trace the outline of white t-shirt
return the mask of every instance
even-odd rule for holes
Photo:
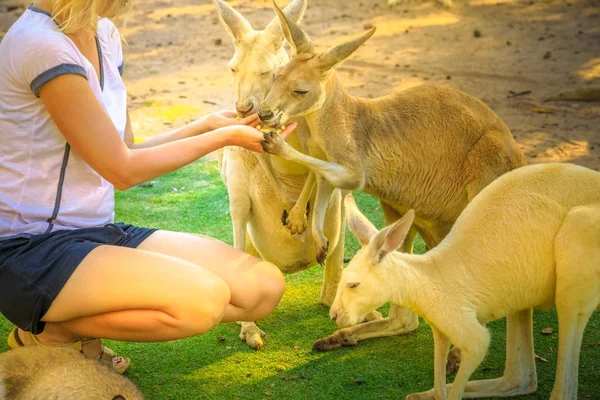
[[[122,80],[123,60],[120,38],[116,28],[107,18],[99,21],[96,41],[100,60],[101,80],[90,62],[85,58],[68,36],[60,32],[48,13],[31,5],[8,31],[0,44],[0,238],[23,234],[38,234],[60,229],[71,229],[101,226],[114,221],[114,187],[90,167],[68,144],[56,126],[38,95],[40,88],[55,77],[65,74],[75,74],[86,78],[97,99],[111,119],[122,138],[126,124],[126,90]]]

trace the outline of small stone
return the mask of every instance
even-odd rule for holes
[[[230,346],[226,346],[227,351],[228,350],[232,349],[232,347]]]
[[[292,348],[296,351],[300,350],[299,349],[299,346],[295,346]]]
[[[548,327],[546,328],[545,328],[540,332],[544,335],[551,335],[553,332],[553,328]]]
[[[473,33],[474,37],[476,38],[480,38],[482,35],[480,30],[479,29],[475,29]]]
[[[150,188],[154,186],[155,182],[156,181],[148,181],[150,182],[146,182],[139,185],[137,186],[144,188]]]

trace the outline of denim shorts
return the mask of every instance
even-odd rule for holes
[[[20,235],[0,240],[0,312],[9,320],[23,330],[38,334],[43,331],[45,323],[41,320],[72,274],[85,257],[95,248],[102,245],[109,245],[135,248],[156,230],[118,223],[105,226],[72,230],[59,230],[47,234],[31,235]]]

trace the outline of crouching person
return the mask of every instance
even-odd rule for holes
[[[8,337],[9,346],[70,346],[124,373],[130,361],[103,347],[99,338],[128,341],[168,341],[204,333],[221,322],[260,320],[273,311],[283,294],[284,282],[278,267],[207,237],[140,227],[114,222],[114,188],[123,190],[175,170],[223,146],[236,145],[261,153],[263,134],[256,130],[256,115],[237,121],[233,112],[223,111],[208,115],[184,127],[135,145],[126,105],[128,96],[122,79],[123,58],[118,30],[109,19],[127,11],[132,0],[37,0],[17,19],[0,44],[0,241],[0,312],[17,326]]]

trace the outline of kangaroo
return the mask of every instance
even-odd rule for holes
[[[351,197],[346,198],[346,209],[350,228],[363,246],[345,270],[330,315],[342,327],[361,321],[361,316],[388,301],[407,306],[416,311],[428,321],[433,331],[435,350],[433,391],[410,395],[406,399],[452,399],[524,395],[536,391],[537,385],[533,340],[532,308],[549,309],[556,305],[559,327],[559,344],[555,383],[550,399],[577,399],[579,356],[584,329],[590,317],[600,304],[600,172],[571,164],[548,163],[528,166],[507,173],[482,190],[465,209],[446,238],[434,249],[423,255],[409,255],[393,251],[401,244],[410,228],[415,214],[410,212],[401,220],[379,232],[358,210]],[[476,381],[468,381],[485,356],[491,339],[485,323],[507,316],[506,370],[501,378]],[[450,342],[462,349],[462,360],[453,384],[447,389],[445,373],[446,356]]]
[[[240,148],[229,147],[220,154],[221,175],[230,196],[230,210],[234,231],[234,247],[261,257],[275,264],[285,273],[294,273],[323,262],[324,256],[318,257],[313,243],[311,230],[305,230],[309,225],[307,218],[307,208],[314,196],[315,177],[307,167],[266,154],[258,155]],[[284,49],[284,40],[277,17],[262,31],[254,30],[246,19],[222,0],[215,0],[220,17],[235,44],[235,53],[228,66],[233,74],[237,97],[235,108],[239,115],[246,116],[256,112],[260,103],[269,91],[276,70],[285,64],[289,59]],[[332,304],[343,266],[345,224],[341,207],[341,193],[335,193],[327,204],[325,233],[332,243],[332,255],[325,263],[325,270],[321,301],[328,306]],[[262,349],[264,332],[258,328],[254,322],[241,322],[240,338],[254,349]],[[306,0],[294,0],[285,9],[296,22],[302,17],[306,7]],[[287,138],[293,146],[299,147],[299,136],[309,136],[308,128],[303,119],[298,119],[299,125]]]
[[[295,55],[289,63],[278,71],[272,88],[260,107],[259,116],[266,125],[276,127],[300,116],[306,119],[311,135],[308,155],[293,148],[277,134],[267,133],[263,145],[267,152],[309,167],[317,174],[317,193],[313,214],[313,229],[322,225],[314,219],[320,217],[334,188],[366,191],[381,200],[387,225],[393,223],[410,209],[415,209],[415,223],[403,245],[403,251],[412,252],[413,240],[417,232],[421,235],[429,249],[433,249],[447,234],[463,209],[488,184],[506,172],[525,165],[524,157],[504,122],[480,100],[451,88],[429,85],[415,87],[377,99],[365,99],[352,96],[345,91],[335,74],[335,67],[348,57],[375,32],[374,28],[357,39],[336,46],[318,54],[307,34],[275,5],[285,37],[295,50]],[[323,351],[353,345],[363,339],[401,334],[415,330],[418,326],[418,315],[392,303],[389,318],[372,321],[341,330],[315,344],[315,349]],[[316,246],[327,246],[322,241]]]
[[[121,375],[96,361],[87,358],[74,349],[63,347],[38,346],[23,347],[0,354],[0,400],[143,400],[144,397],[134,384]]]

